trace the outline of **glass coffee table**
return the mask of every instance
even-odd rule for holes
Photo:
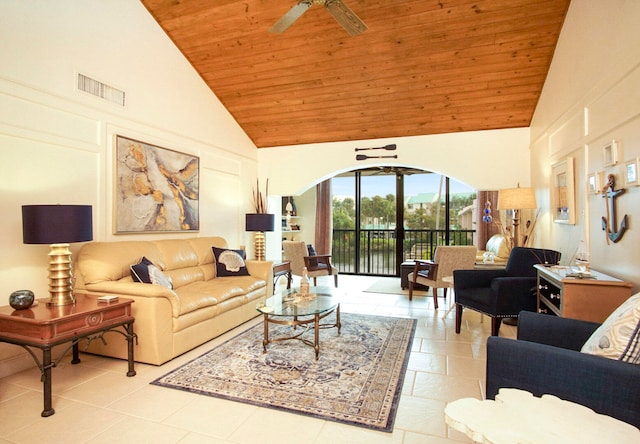
[[[318,359],[320,347],[319,338],[319,329],[336,328],[340,335],[341,324],[340,319],[340,304],[339,299],[333,292],[332,287],[311,287],[307,296],[299,295],[299,289],[289,289],[274,295],[258,305],[257,310],[263,314],[264,329],[263,352],[266,353],[268,344],[272,342],[297,339],[314,348],[316,361]],[[273,338],[269,338],[269,324],[275,324],[292,326],[295,333],[298,326],[304,327],[300,331],[290,336]],[[320,321],[335,311],[335,323],[321,323]],[[303,336],[313,329],[313,342]]]

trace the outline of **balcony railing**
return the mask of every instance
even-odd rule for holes
[[[389,276],[397,276],[399,268],[398,260],[403,261],[413,259],[432,259],[437,245],[445,245],[446,230],[404,230],[405,235],[402,245],[402,254],[398,256],[396,248],[397,244],[396,230],[372,229],[360,230],[359,249],[356,245],[356,229],[333,229],[332,264],[338,268],[340,273],[347,274],[359,274]],[[450,245],[474,245],[475,230],[449,230]]]

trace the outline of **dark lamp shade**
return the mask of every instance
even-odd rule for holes
[[[246,214],[246,231],[259,232],[274,231],[274,214],[255,213]]]
[[[92,207],[88,205],[23,205],[22,210],[23,234],[23,244],[48,244],[69,243],[91,241],[93,237],[92,232]]]

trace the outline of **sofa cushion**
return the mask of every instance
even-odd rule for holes
[[[581,350],[583,352],[632,363],[640,364],[640,293],[631,297],[616,309],[595,331],[589,339],[585,343]]]
[[[215,247],[212,247],[216,263],[216,271],[218,277],[231,276],[247,276],[249,273],[246,267],[245,259],[243,250],[223,249]]]

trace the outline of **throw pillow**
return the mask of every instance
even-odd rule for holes
[[[246,267],[245,258],[245,254],[243,250],[223,249],[215,247],[212,247],[216,263],[216,272],[218,277],[229,276],[235,276],[250,275]]]
[[[150,260],[143,256],[137,263],[130,266],[130,270],[132,279],[137,282],[147,283],[151,283],[150,277],[149,275],[148,266],[153,264]]]
[[[137,282],[161,285],[173,290],[173,288],[171,279],[167,276],[147,258],[143,256],[138,263],[135,264],[130,267],[132,279]]]
[[[309,244],[307,246],[308,256],[316,256],[317,254],[315,249],[313,245]],[[312,267],[317,267],[318,265],[318,260],[316,259],[309,259],[309,266]]]
[[[583,346],[581,350],[582,352],[633,363],[640,363],[640,293],[631,297],[616,309],[596,330]]]
[[[152,284],[161,285],[170,289],[173,289],[172,281],[171,281],[170,277],[166,276],[161,270],[154,265],[149,265],[148,268],[150,280]]]

